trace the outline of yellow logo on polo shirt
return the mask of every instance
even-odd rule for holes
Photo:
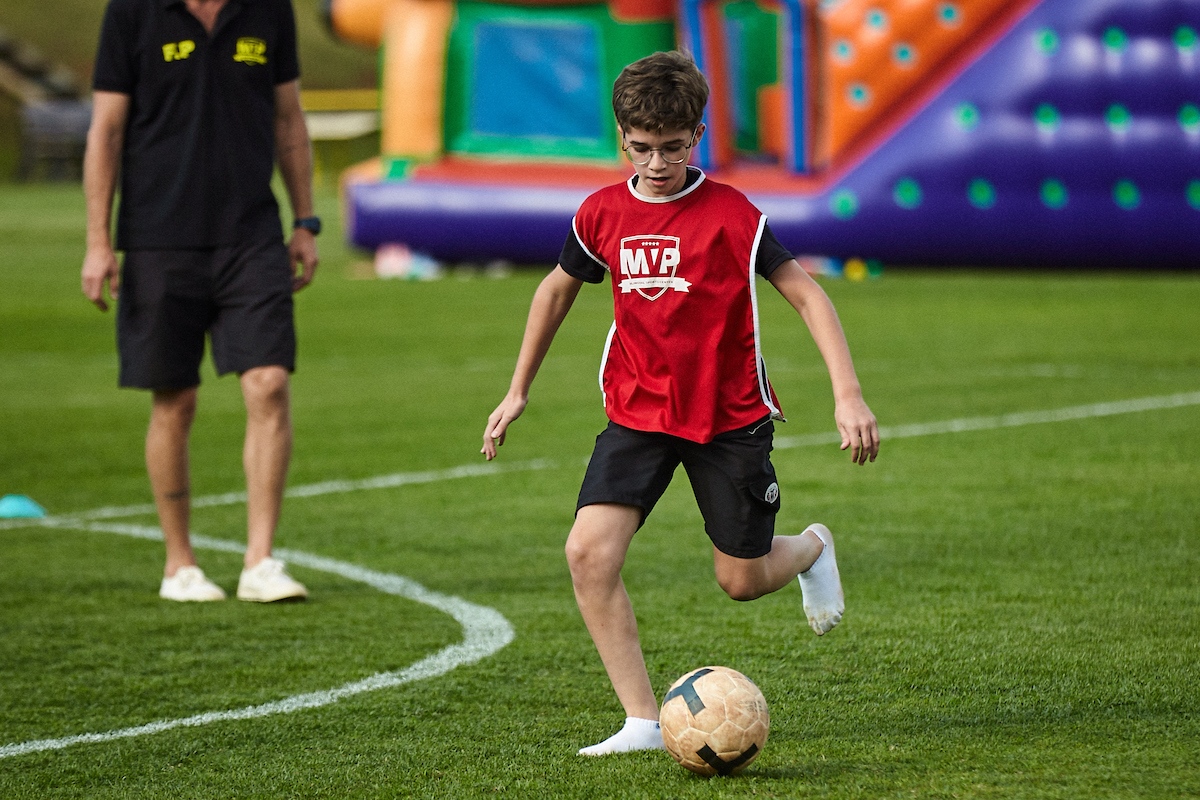
[[[266,52],[267,46],[265,41],[257,38],[249,37],[243,37],[236,40],[236,51],[233,57],[235,61],[248,64],[267,64]]]
[[[195,42],[191,40],[184,40],[177,43],[167,43],[162,46],[164,61],[168,62],[186,60],[195,49]]]

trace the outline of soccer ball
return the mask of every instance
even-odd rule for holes
[[[734,774],[744,768],[758,756],[767,740],[769,729],[769,712],[764,696],[754,683],[738,671],[723,666],[707,666],[686,673],[673,684],[665,696],[660,712],[660,723],[665,746],[675,760],[691,771],[705,776]]]

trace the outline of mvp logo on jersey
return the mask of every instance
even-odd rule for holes
[[[691,283],[675,275],[680,259],[679,237],[656,235],[640,235],[622,238],[620,248],[620,271],[623,278],[618,285],[623,293],[635,292],[652,301],[660,297],[669,289],[687,293]]]

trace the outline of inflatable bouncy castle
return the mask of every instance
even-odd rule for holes
[[[691,52],[712,86],[705,136],[691,158],[712,177],[740,188],[767,214],[779,241],[796,254],[877,260],[888,264],[1175,268],[1200,267],[1200,3],[1196,0],[613,0],[605,3],[534,0],[328,0],[329,23],[338,37],[381,51],[381,154],[343,177],[346,224],[352,244],[368,249],[398,242],[443,261],[555,262],[577,206],[589,192],[632,174],[621,157],[610,103],[612,82],[625,64],[656,50],[679,48]]]

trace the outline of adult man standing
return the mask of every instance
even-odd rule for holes
[[[292,444],[289,380],[296,356],[292,293],[311,282],[318,260],[315,238],[321,223],[313,214],[311,147],[299,99],[299,76],[294,15],[290,0],[110,0],[104,16],[94,75],[93,115],[83,166],[88,215],[87,249],[82,268],[82,292],[102,310],[107,310],[105,287],[118,302],[117,331],[121,386],[151,390],[152,407],[145,447],[146,464],[166,547],[166,563],[159,596],[178,601],[220,600],[226,595],[198,568],[190,543],[189,437],[195,411],[206,334],[218,373],[238,373],[247,414],[243,459],[248,495],[248,544],[237,592],[239,599],[262,602],[305,597],[308,592],[271,556]],[[270,185],[277,160],[296,222],[289,244],[284,245],[277,204]],[[121,194],[114,247],[110,234],[112,207],[119,175]],[[120,268],[113,249],[126,252]]]

